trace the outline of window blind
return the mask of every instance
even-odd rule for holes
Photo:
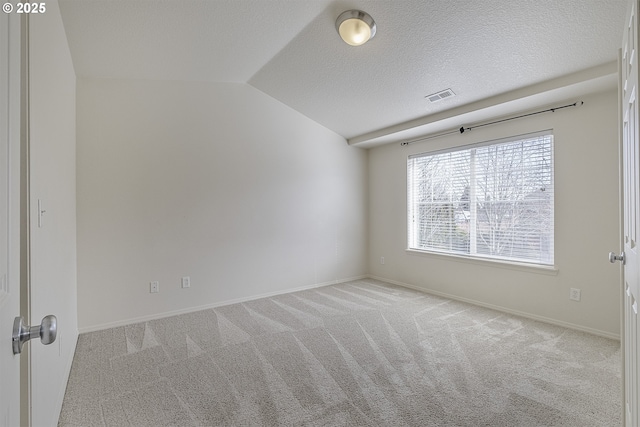
[[[433,251],[458,255],[490,258],[547,265],[554,265],[553,134],[549,131],[442,152],[420,154],[408,157],[408,245],[410,249]]]

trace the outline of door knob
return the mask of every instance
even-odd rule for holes
[[[24,319],[20,316],[15,318],[14,323],[12,339],[14,355],[21,353],[22,347],[24,343],[34,338],[40,338],[41,342],[46,345],[53,343],[56,339],[57,333],[57,318],[53,315],[48,315],[43,318],[40,325],[31,326],[31,327],[24,324]]]
[[[621,261],[624,265],[625,261],[625,253],[623,252],[622,251],[620,255],[616,255],[614,252],[610,252],[609,255],[609,260],[611,263],[615,263],[617,261]]]

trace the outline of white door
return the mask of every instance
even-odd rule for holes
[[[75,223],[75,76],[57,1],[50,0],[46,2],[46,13],[34,15],[33,19],[16,13],[0,13],[0,427],[14,427],[19,425],[56,426],[77,339]],[[22,313],[27,323],[38,325],[44,316],[54,313],[58,318],[58,338],[55,345],[44,346],[39,343],[25,347],[22,357],[14,356],[11,340],[14,319]],[[30,273],[20,281],[21,257],[20,218],[28,218],[28,242],[25,235],[24,264]],[[28,190],[20,186],[21,166],[28,165]],[[29,212],[21,211],[21,190],[29,201]],[[29,370],[28,381],[21,384],[20,359],[23,367]],[[41,218],[38,200],[43,201],[48,214],[42,223]],[[21,99],[21,78],[29,89],[28,97]],[[21,141],[21,123],[27,123],[28,135]],[[20,304],[20,293],[27,296],[28,304]],[[65,332],[63,341],[61,331]]]
[[[623,36],[621,68],[622,88],[621,102],[623,148],[622,152],[623,174],[623,227],[624,265],[623,310],[624,336],[622,337],[624,362],[624,399],[625,425],[637,427],[639,422],[638,413],[639,362],[638,354],[640,339],[640,329],[638,321],[638,302],[640,283],[640,252],[638,246],[638,230],[640,226],[640,198],[639,194],[640,162],[638,95],[638,62],[637,55],[638,29],[637,16],[639,1],[631,0]]]
[[[20,357],[13,354],[11,339],[14,318],[20,314],[19,244],[20,236],[19,226],[20,204],[20,57],[20,21],[15,14],[1,13],[0,18],[0,92],[0,340],[0,426],[7,427],[20,425]]]
[[[68,376],[73,358],[77,336],[76,246],[75,125],[75,96],[76,78],[58,3],[54,0],[46,0],[46,13],[29,14],[26,46],[28,53],[25,73],[28,77],[28,112],[25,119],[28,123],[28,149],[25,156],[29,166],[28,179],[29,221],[29,322],[36,325],[46,316],[52,314],[57,317],[57,340],[51,345],[42,345],[38,342],[30,343],[30,423],[36,427],[56,426],[63,400]]]

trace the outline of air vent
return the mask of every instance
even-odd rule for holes
[[[434,103],[442,100],[448,98],[455,96],[455,93],[450,89],[445,89],[445,90],[429,95],[425,97],[432,103]]]

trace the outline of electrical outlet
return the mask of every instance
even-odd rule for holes
[[[151,282],[150,283],[150,293],[158,293],[159,291],[159,282],[157,281],[153,281]]]
[[[182,288],[189,288],[190,286],[190,277],[188,276],[184,276],[186,277],[182,277],[181,282],[181,284]]]
[[[570,290],[570,294],[569,298],[572,300],[576,301],[580,301],[581,297],[581,290],[576,288],[571,288]]]
[[[385,259],[386,258],[382,257],[380,259],[380,264],[384,265],[385,263]]]

